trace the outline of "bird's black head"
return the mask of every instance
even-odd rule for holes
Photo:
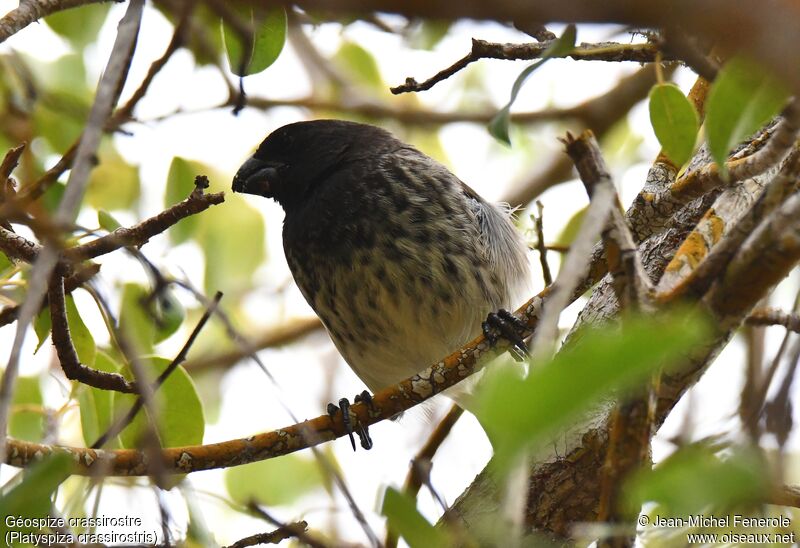
[[[346,163],[359,160],[381,152],[402,146],[389,132],[373,126],[338,120],[317,120],[290,124],[277,129],[264,140],[253,155],[239,169],[233,180],[232,191],[253,194],[275,199],[286,209],[303,202],[317,185]]]

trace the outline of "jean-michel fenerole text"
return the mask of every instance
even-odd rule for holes
[[[682,528],[757,528],[761,529],[770,528],[788,528],[792,520],[786,516],[760,517],[743,516],[738,514],[717,516],[700,514],[696,514],[683,517],[654,515],[651,525],[657,527]]]

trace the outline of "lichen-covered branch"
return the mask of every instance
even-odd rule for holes
[[[327,414],[277,430],[240,439],[204,445],[162,449],[160,464],[166,473],[186,473],[201,470],[234,466],[280,456],[348,435],[339,413],[334,419]],[[509,348],[510,343],[502,338],[492,347],[481,335],[430,367],[396,385],[385,389],[373,395],[371,403],[354,403],[350,409],[352,419],[358,424],[371,425],[394,416],[428,399],[454,385],[480,369],[492,359]],[[152,471],[145,452],[134,450],[115,450],[111,451],[37,444],[7,438],[8,450],[6,461],[10,465],[24,467],[49,454],[61,452],[71,455],[76,463],[75,474],[91,474],[94,469],[102,470],[105,475],[145,475]],[[550,290],[546,289],[518,309],[517,313],[526,323],[530,333],[537,325]]]

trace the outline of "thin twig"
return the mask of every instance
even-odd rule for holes
[[[298,521],[279,527],[271,532],[263,533],[259,533],[243,538],[225,548],[243,548],[263,544],[278,544],[282,541],[291,538],[295,538],[298,536],[297,531],[307,532],[308,526],[307,521]]]
[[[203,186],[196,181],[196,187],[189,197],[154,216],[131,227],[125,227],[119,228],[107,235],[87,243],[69,249],[64,252],[65,257],[72,261],[81,261],[109,253],[123,247],[143,245],[152,237],[163,232],[184,218],[201,212],[213,205],[218,205],[224,201],[224,193],[203,194]],[[207,179],[203,184],[207,185]]]
[[[0,21],[0,43],[4,42],[8,38],[38,20],[50,14],[60,11],[84,5],[103,2],[108,0],[27,0],[20,3],[18,7],[5,14]]]
[[[538,252],[545,286],[550,286],[553,282],[552,276],[547,259],[547,248],[545,245],[543,225],[543,205],[541,201],[537,200],[536,203],[538,214],[534,216],[535,227],[537,240],[536,243],[536,248]]]
[[[119,107],[110,118],[107,128],[112,131],[131,118],[135,107],[144,96],[155,77],[163,68],[172,57],[175,52],[184,44],[192,10],[195,6],[195,2],[185,2],[181,8],[181,12],[170,41],[161,57],[154,61],[139,86],[123,106]]]
[[[577,139],[568,133],[564,141],[566,149],[582,176],[591,185],[591,200],[578,233],[572,243],[553,286],[553,294],[548,300],[531,346],[536,351],[538,356],[549,357],[554,350],[558,331],[558,320],[561,312],[569,303],[576,289],[587,274],[593,246],[599,238],[612,210],[617,205],[616,192],[608,172],[597,172],[595,169],[598,164],[588,154],[599,147],[585,148],[578,145],[581,141],[595,140],[591,131],[586,131]],[[582,170],[586,170],[585,177]]]
[[[551,45],[553,41],[521,44],[505,44],[489,42],[473,38],[471,52],[447,68],[421,83],[411,77],[407,78],[404,84],[389,88],[393,94],[426,91],[435,85],[459,72],[472,63],[482,59],[521,60],[531,60],[539,58]],[[657,45],[649,43],[625,44],[608,42],[592,44],[582,43],[563,56],[578,60],[620,61],[653,62],[659,50]],[[670,58],[661,57],[665,60],[670,60]]]
[[[316,317],[306,319],[294,320],[271,328],[259,335],[246,339],[246,345],[240,345],[229,351],[216,354],[208,353],[189,360],[184,365],[185,369],[194,373],[211,369],[227,369],[255,352],[268,348],[280,347],[291,343],[307,335],[322,330],[322,324]]]
[[[153,383],[152,390],[155,393],[169,376],[171,375],[178,366],[185,361],[188,352],[207,321],[215,311],[222,296],[222,292],[217,292],[180,351]],[[127,425],[131,423],[144,404],[144,399],[141,395],[134,403],[126,414],[119,419],[90,446],[93,448],[100,448],[110,439],[119,434]]]
[[[298,527],[293,532],[293,536],[303,543],[313,548],[327,548],[326,544],[320,540],[309,535],[307,532],[305,527]],[[248,509],[255,514],[273,525],[282,528],[286,528],[290,526],[277,520],[254,502],[252,502],[248,505]],[[299,522],[304,524],[306,522]]]
[[[752,311],[745,321],[747,324],[755,326],[762,326],[779,325],[784,327],[788,330],[796,333],[800,333],[800,314],[786,312],[778,309],[770,308],[761,308]]]
[[[56,274],[50,284],[48,296],[52,329],[52,340],[63,371],[68,379],[75,380],[87,385],[106,390],[112,390],[127,393],[133,393],[137,391],[136,385],[126,380],[122,375],[96,370],[81,364],[70,334],[65,303],[64,278]]]

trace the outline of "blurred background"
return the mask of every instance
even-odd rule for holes
[[[551,59],[528,80],[512,108],[522,122],[511,124],[511,147],[499,142],[487,132],[487,122],[508,100],[512,84],[527,62],[481,60],[425,92],[395,96],[388,91],[409,77],[422,81],[469,53],[472,37],[495,42],[531,42],[530,36],[495,23],[416,21],[390,15],[351,21],[317,19],[301,13],[289,14],[285,44],[273,64],[242,81],[249,105],[234,115],[239,82],[227,59],[220,21],[205,5],[198,5],[186,45],[171,54],[126,123],[104,137],[77,224],[91,232],[131,225],[185,198],[196,174],[207,174],[213,191],[226,190],[225,203],[184,221],[141,248],[141,256],[120,251],[101,257],[95,288],[124,322],[149,322],[136,308],[138,300],[165,279],[172,282],[163,297],[167,322],[152,339],[151,353],[171,360],[204,310],[203,298],[222,290],[224,319],[213,318],[192,349],[186,368],[191,379],[185,420],[177,428],[195,442],[217,442],[269,430],[323,414],[326,403],[359,393],[364,388],[343,362],[292,281],[281,247],[282,209],[272,201],[230,193],[231,176],[267,134],[286,123],[315,118],[345,118],[381,125],[436,159],[488,199],[517,205],[518,227],[535,244],[533,217],[541,203],[545,241],[554,274],[588,199],[570,167],[558,138],[588,126],[595,128],[626,207],[640,189],[660,146],[652,133],[645,99],[655,72],[638,64]],[[59,490],[70,515],[142,516],[147,529],[161,531],[157,498],[167,509],[174,538],[213,538],[223,545],[264,529],[264,523],[242,512],[242,504],[254,496],[281,521],[307,520],[318,531],[344,541],[365,542],[365,535],[326,469],[307,451],[287,457],[231,469],[194,473],[173,490],[155,492],[146,479],[107,478],[100,486],[72,477]],[[0,152],[28,142],[15,177],[22,183],[35,180],[57,162],[81,131],[126,5],[103,3],[66,11],[31,25],[0,45]],[[371,527],[382,537],[385,522],[379,511],[384,488],[403,484],[410,462],[451,404],[439,397],[422,408],[373,427],[374,450],[353,452],[345,438],[321,446],[321,453],[339,471]],[[12,436],[85,447],[88,433],[102,431],[102,416],[92,427],[84,413],[86,394],[76,394],[59,369],[50,342],[41,340],[32,329],[25,343],[12,424]],[[654,459],[661,460],[672,451],[674,436],[736,438],[742,429],[737,414],[748,351],[778,348],[784,332],[779,327],[739,335],[675,410],[654,444]],[[451,503],[486,465],[492,448],[476,419],[465,412],[435,458],[430,481],[446,502]],[[147,4],[137,47],[120,103],[124,105],[171,43],[179,16],[170,1]],[[95,364],[115,361],[104,319],[91,293],[74,291],[75,309],[95,347]],[[580,26],[577,42],[643,41],[643,37],[618,26]],[[22,274],[3,264],[2,304],[17,303]],[[439,518],[440,506],[424,487],[419,496],[419,509],[431,522]],[[696,77],[688,68],[668,68],[664,71],[686,92]],[[775,295],[790,309],[798,282],[788,278]],[[561,326],[568,330],[585,300],[580,300],[561,315]],[[0,326],[0,348],[10,349],[15,325]],[[66,177],[62,176],[43,202],[53,208]],[[538,288],[545,286],[536,252],[530,251]],[[625,104],[614,107],[598,98],[611,91]],[[247,355],[248,344],[256,347],[267,372]],[[0,480],[8,481],[20,471],[3,465]],[[2,0],[0,13],[14,9],[16,2]],[[564,28],[555,24],[548,29],[558,35]]]

